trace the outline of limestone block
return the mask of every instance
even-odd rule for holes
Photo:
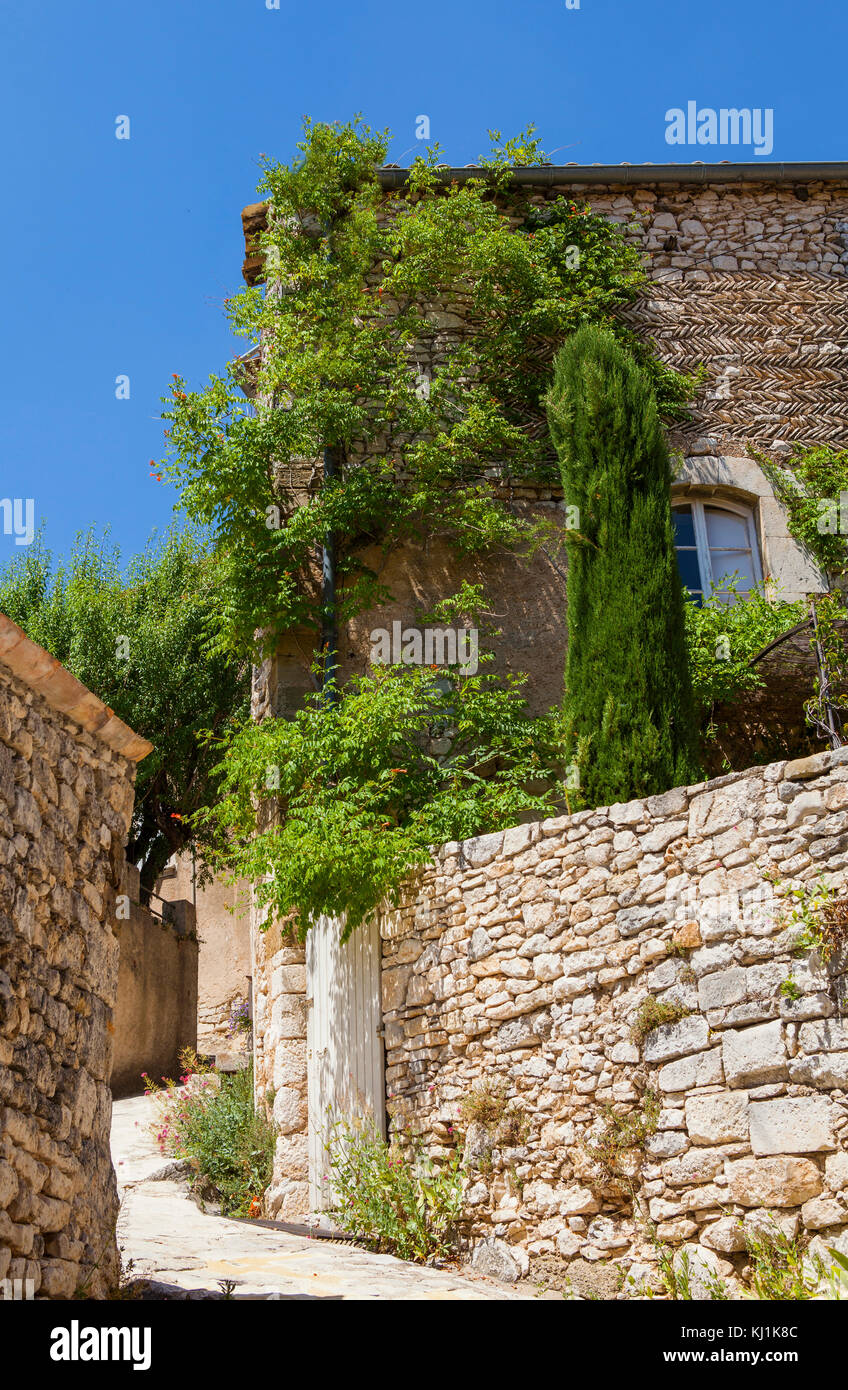
[[[563,961],[560,953],[541,953],[534,958],[532,969],[536,978],[545,981],[551,981],[560,977],[563,973]]]
[[[816,1230],[834,1226],[839,1226],[848,1222],[848,1210],[833,1198],[818,1197],[812,1199],[804,1204],[801,1209],[801,1219],[805,1228],[809,1230]]]
[[[690,1097],[686,1102],[685,1109],[687,1129],[692,1142],[697,1145],[712,1145],[746,1140],[748,1136],[748,1096],[743,1093],[726,1092],[717,1094]]]
[[[464,841],[460,848],[462,857],[469,866],[481,866],[489,863],[500,854],[503,842],[503,832],[497,832]]]
[[[723,1079],[721,1047],[714,1047],[708,1051],[697,1053],[666,1064],[660,1069],[657,1079],[660,1089],[667,1092],[688,1092],[696,1087],[720,1084]]]
[[[789,1078],[794,1082],[822,1089],[841,1088],[848,1088],[848,1051],[826,1053],[818,1056],[801,1054],[789,1062]]]
[[[777,1099],[751,1103],[749,1108],[751,1148],[756,1155],[804,1153],[831,1150],[837,1147],[832,1128],[832,1105],[825,1096],[781,1097]]]
[[[725,1161],[725,1154],[723,1150],[709,1150],[705,1148],[693,1148],[684,1154],[664,1164],[662,1170],[664,1182],[671,1188],[683,1187],[693,1184],[704,1185],[722,1172]]]
[[[746,999],[747,989],[747,971],[739,967],[729,969],[704,976],[700,979],[698,988],[700,1009],[705,1010],[723,1008]]]
[[[722,1058],[726,1082],[731,1087],[760,1085],[785,1079],[787,1075],[787,1062],[781,1024],[777,1021],[737,1031],[729,1030],[722,1035]]]
[[[305,1127],[307,1119],[307,1107],[306,1096],[299,1090],[292,1087],[282,1087],[276,1093],[273,1106],[273,1112],[274,1122],[280,1134],[289,1134],[301,1130]]]
[[[731,1199],[741,1205],[761,1207],[789,1207],[799,1205],[820,1194],[822,1187],[822,1176],[817,1167],[811,1160],[797,1157],[775,1156],[762,1158],[747,1158],[728,1163],[726,1171]]]
[[[681,1019],[676,1022],[662,1025],[648,1034],[645,1040],[643,1052],[645,1061],[651,1063],[670,1060],[692,1053],[703,1051],[707,1046],[709,1038],[709,1029],[705,1019],[697,1015],[693,1015]]]
[[[0,1161],[0,1209],[8,1207],[17,1194],[19,1185],[18,1174],[12,1166],[4,1161]]]
[[[808,757],[787,762],[783,775],[785,780],[792,781],[807,780],[818,776],[827,771],[830,765],[830,753],[820,753]]]
[[[791,830],[808,820],[816,820],[825,815],[826,811],[824,793],[817,791],[802,792],[789,804],[787,815],[787,829]]]
[[[562,1216],[566,1217],[593,1214],[599,1211],[600,1203],[591,1190],[584,1187],[577,1186],[569,1190],[560,1203],[559,1209]]]
[[[700,1235],[700,1243],[720,1253],[733,1253],[745,1250],[746,1246],[744,1229],[739,1221],[732,1217],[724,1217],[703,1228]]]
[[[515,1282],[521,1277],[522,1269],[515,1252],[502,1240],[495,1238],[488,1238],[476,1243],[472,1256],[472,1268],[484,1276],[508,1283]]]
[[[844,1022],[833,1020],[822,1020],[803,1024],[799,1032],[799,1043],[803,1052],[815,1054],[825,1052],[848,1050],[848,1027]]]

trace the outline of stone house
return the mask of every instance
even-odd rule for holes
[[[348,1110],[364,1103],[383,1124],[387,1095],[394,1125],[412,1124],[438,1152],[464,1092],[491,1071],[529,1105],[531,1139],[478,1194],[477,1235],[513,1246],[515,1269],[531,1254],[597,1260],[622,1247],[642,1259],[638,1238],[622,1230],[609,1201],[585,1191],[575,1147],[605,1101],[629,1103],[650,1078],[648,1062],[671,1066],[646,1194],[671,1241],[688,1240],[719,1221],[728,1192],[745,1211],[777,1201],[768,1175],[778,1160],[802,1181],[790,1207],[836,1192],[825,1173],[844,1168],[837,1082],[827,1102],[828,1147],[805,1150],[834,1158],[800,1159],[784,1137],[796,1111],[823,1116],[814,1056],[831,1007],[792,1019],[775,1000],[777,974],[786,970],[776,916],[757,947],[739,921],[691,933],[695,978],[729,971],[728,980],[697,988],[665,960],[681,920],[655,908],[688,888],[708,899],[728,891],[722,874],[737,869],[748,892],[752,864],[764,853],[808,876],[832,849],[836,869],[842,763],[820,770],[815,815],[825,821],[799,845],[790,804],[806,805],[794,772],[780,764],[748,775],[725,797],[721,782],[508,833],[509,841],[446,846],[404,913],[357,933],[355,949],[338,947],[333,922],[311,933],[306,952],[275,929],[252,933],[257,1085],[271,1092],[280,1135],[269,1209],[290,1216],[320,1204],[323,1116],[328,1105]],[[786,462],[794,444],[848,445],[848,395],[843,368],[848,342],[848,164],[564,166],[517,171],[536,203],[565,195],[623,223],[640,216],[651,286],[629,313],[634,327],[654,338],[665,361],[685,371],[704,366],[707,378],[691,422],[671,435],[680,461],[672,490],[682,576],[694,592],[732,568],[792,599],[823,589],[825,579],[791,537],[766,475],[746,452],[749,444]],[[468,577],[483,582],[503,620],[496,656],[500,670],[526,670],[534,707],[548,708],[561,694],[565,641],[565,575],[544,550],[529,562],[489,560],[469,574],[436,539],[425,553],[398,546],[380,571],[395,600],[348,623],[339,642],[342,677],[365,667],[370,629],[405,623]],[[678,1027],[700,1040],[649,1058],[629,1043],[625,1018],[639,1000],[629,988],[645,968],[648,990],[678,990],[699,1021]],[[255,714],[291,711],[307,689],[311,639],[295,633],[255,674]],[[710,1028],[740,1027],[738,1048],[775,1047],[770,1061],[747,1071],[707,1045]],[[707,1134],[689,1125],[689,1093],[715,1115],[738,1112],[745,1087],[745,1116]],[[254,241],[266,211],[256,204],[243,210],[248,284],[262,275]],[[754,1139],[754,1109],[788,1097],[794,1102],[779,1117],[780,1138]],[[520,486],[510,493],[514,508],[562,509],[558,489]],[[401,187],[406,173],[389,165],[378,173],[385,192]],[[711,798],[735,806],[736,821],[710,821]],[[731,1252],[734,1236],[714,1233],[704,1248]],[[705,1190],[691,1207],[674,1193],[692,1182]],[[741,1195],[746,1162],[756,1203]],[[535,1194],[526,1202],[509,1185],[513,1179]],[[828,1206],[829,1225],[842,1229],[841,1215]],[[726,984],[735,998],[712,1005]],[[451,169],[446,180],[478,171]]]
[[[706,380],[689,425],[671,433],[670,443],[680,460],[672,495],[685,582],[694,590],[706,590],[730,565],[751,582],[766,579],[780,596],[791,600],[822,588],[824,578],[788,534],[785,517],[763,472],[746,452],[746,445],[785,459],[794,444],[844,444],[848,438],[848,406],[843,367],[848,338],[844,305],[848,280],[848,164],[723,165],[545,167],[516,172],[515,181],[536,205],[563,195],[625,225],[640,217],[651,289],[627,314],[635,329],[654,340],[663,359],[681,371],[705,367]],[[366,553],[395,602],[347,623],[338,646],[342,678],[365,667],[372,628],[414,625],[416,613],[456,589],[463,577],[483,582],[503,631],[494,649],[499,669],[527,671],[530,703],[538,710],[549,708],[561,694],[565,644],[565,577],[560,563],[544,550],[528,563],[490,558],[468,572],[436,537],[425,551],[398,545],[387,558]],[[272,661],[256,673],[256,711],[294,709],[308,686],[314,639],[307,633],[293,631]],[[245,280],[254,284],[264,269],[255,240],[265,221],[265,204],[244,208]],[[522,485],[508,490],[513,508],[560,512],[561,495],[556,488]],[[378,173],[386,194],[403,186],[405,171],[389,166]],[[449,169],[444,180],[461,179],[481,170]]]
[[[0,1279],[22,1282],[22,1290],[52,1298],[103,1296],[116,1285],[119,1271],[115,1234],[118,1200],[109,1147],[111,1108],[110,1078],[118,975],[117,895],[124,871],[124,850],[133,807],[136,764],[152,747],[6,617],[0,614]]]

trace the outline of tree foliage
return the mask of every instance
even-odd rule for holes
[[[236,730],[221,746],[221,794],[199,817],[218,848],[217,862],[236,876],[251,880],[268,921],[283,920],[302,936],[322,913],[344,917],[346,936],[383,900],[396,903],[408,872],[430,860],[431,846],[514,825],[526,815],[549,814],[558,802],[555,778],[556,733],[549,721],[529,718],[518,677],[502,680],[486,669],[471,676],[458,669],[392,665],[351,680],[331,702],[314,693],[291,720],[271,719]]]
[[[234,328],[263,349],[250,387],[254,405],[244,400],[245,368],[240,363],[195,392],[178,376],[166,404],[171,449],[164,466],[191,517],[211,526],[221,558],[227,641],[238,650],[254,650],[258,633],[266,646],[295,624],[320,629],[321,593],[315,551],[333,534],[339,562],[339,622],[388,596],[360,559],[364,545],[424,541],[435,529],[452,536],[459,554],[498,547],[525,551],[551,533],[551,526],[518,517],[502,496],[504,479],[556,474],[541,401],[556,348],[581,322],[604,323],[641,356],[667,413],[679,413],[693,383],[662,365],[616,316],[646,283],[639,249],[624,231],[590,210],[561,199],[540,208],[511,186],[510,161],[537,162],[544,157],[531,133],[516,142],[499,142],[482,175],[444,186],[435,167],[438,151],[414,161],[405,190],[383,195],[376,172],[386,157],[387,137],[355,122],[310,125],[291,164],[267,164],[260,190],[269,199],[268,227],[261,239],[266,284],[245,289],[228,303]],[[307,497],[294,482],[309,459],[317,463]],[[319,459],[325,447],[337,458],[334,476],[322,479]]]
[[[579,765],[582,794],[592,806],[644,796],[695,780],[699,773],[695,752],[695,723],[685,641],[683,605],[669,501],[670,463],[649,376],[608,330],[589,325],[578,330],[559,353],[548,399],[549,426],[560,457],[566,506],[576,507],[580,525],[568,534],[568,649],[564,706],[567,730]]]
[[[40,537],[0,575],[0,608],[155,747],[138,766],[135,807],[126,857],[141,866],[143,886],[151,889],[169,856],[196,842],[202,853],[204,842],[188,818],[216,796],[215,756],[199,735],[204,729],[221,733],[248,716],[249,675],[245,663],[214,650],[219,630],[215,567],[201,538],[195,532],[173,532],[122,567],[118,550],[91,533],[80,537],[67,564],[57,563]]]

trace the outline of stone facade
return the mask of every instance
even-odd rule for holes
[[[283,1219],[304,1215],[309,1209],[306,958],[305,947],[276,925],[263,932],[255,928],[252,934],[254,1027],[254,1078],[257,1101],[266,1104],[273,1098],[273,1119],[278,1132],[273,1177],[265,1198],[266,1214]]]
[[[151,749],[53,659],[0,614],[0,1278],[30,1281],[37,1296],[102,1296],[116,1283],[119,1265],[114,1232],[118,1203],[109,1150],[111,1035],[118,967],[114,898],[124,869],[124,847],[133,806],[135,763]]]
[[[646,1224],[649,1219],[662,1241],[717,1253],[730,1277],[744,1243],[738,1222],[762,1222],[771,1210],[789,1232],[803,1229],[848,1252],[848,1026],[843,978],[812,954],[794,955],[799,933],[764,873],[789,881],[844,883],[848,860],[848,750],[752,770],[648,799],[588,811],[442,847],[422,878],[416,900],[384,922],[383,996],[389,1106],[395,1135],[420,1134],[434,1154],[444,1154],[462,1129],[472,1173],[467,1195],[473,1236],[484,1256],[518,1277],[536,1256],[590,1262],[613,1260],[638,1277],[655,1259]],[[597,1161],[611,1105],[617,1114],[649,1115],[652,1095],[658,1104],[639,1144],[611,1172]],[[509,1109],[507,1128],[466,1121],[461,1103],[476,1090]],[[633,1030],[649,1000],[681,1015],[648,1030]]]
[[[675,181],[661,168],[633,166],[620,180],[598,183],[593,171],[570,167],[544,170],[549,186],[524,189],[535,205],[563,196],[629,227],[643,249],[651,286],[626,315],[638,333],[655,340],[661,358],[680,370],[704,369],[706,379],[688,425],[672,432],[670,442],[679,459],[673,497],[726,498],[751,510],[763,573],[783,598],[794,599],[825,587],[821,574],[788,533],[785,516],[763,471],[745,452],[749,443],[784,460],[794,443],[848,445],[848,395],[843,364],[848,345],[845,299],[848,270],[848,178],[797,177],[743,182],[730,166],[703,168],[703,182]],[[561,697],[565,652],[566,577],[561,555],[546,547],[526,561],[501,556],[460,563],[448,540],[435,536],[426,548],[400,544],[387,555],[375,548],[362,556],[393,594],[392,602],[358,616],[343,627],[338,648],[342,680],[367,667],[372,629],[409,624],[466,580],[484,585],[501,632],[493,644],[497,670],[528,672],[528,699],[534,713],[549,707]],[[293,631],[260,675],[258,709],[289,713],[309,690],[314,634]],[[424,372],[465,332],[460,304],[444,302],[431,306],[437,333],[416,355]],[[513,509],[561,515],[561,490],[522,484],[506,489]],[[264,221],[264,205],[252,205],[242,214],[248,253],[243,272],[251,284],[262,270],[253,242]],[[400,186],[402,171],[388,168],[380,173],[387,192]],[[305,491],[321,474],[317,460],[304,470]]]
[[[779,765],[641,803],[509,832],[504,840],[442,849],[417,904],[387,927],[385,971],[388,1080],[396,1117],[427,1130],[431,1143],[446,1145],[458,1098],[488,1073],[499,1077],[532,1117],[526,1156],[510,1156],[471,1189],[475,1236],[500,1241],[518,1269],[534,1255],[599,1260],[620,1249],[637,1264],[647,1249],[640,1230],[585,1187],[581,1146],[604,1102],[634,1106],[662,1069],[667,1086],[659,1130],[649,1139],[643,1194],[665,1240],[719,1242],[726,1194],[741,1192],[747,1162],[756,1204],[734,1196],[729,1206],[750,1212],[775,1200],[768,1173],[818,1174],[827,1201],[836,1200],[837,1149],[771,1154],[752,1147],[770,1114],[746,1108],[744,1137],[691,1139],[685,1097],[731,1093],[732,1109],[813,1097],[826,1090],[804,1067],[806,1028],[837,1008],[818,977],[797,972],[801,1002],[780,994],[792,957],[777,926],[750,930],[739,916],[710,924],[695,904],[691,962],[668,952],[676,925],[656,907],[691,886],[700,902],[757,882],[759,858],[801,878],[844,867],[837,813],[843,765],[837,762],[811,792],[837,798],[795,823],[807,791]],[[705,383],[690,422],[670,437],[679,459],[672,498],[726,499],[750,510],[763,576],[787,599],[823,589],[824,578],[791,538],[765,473],[746,451],[749,442],[786,461],[794,443],[848,445],[846,278],[848,274],[848,184],[844,176],[742,179],[730,166],[709,166],[697,182],[648,167],[629,169],[604,181],[576,167],[543,170],[548,185],[528,190],[537,205],[562,195],[629,226],[644,250],[651,284],[627,315],[637,331],[656,340],[662,358],[681,370],[705,369]],[[528,562],[498,556],[460,565],[447,539],[437,536],[427,545],[365,555],[394,598],[343,626],[338,647],[342,680],[367,668],[370,631],[407,623],[468,580],[483,584],[501,631],[494,645],[497,670],[527,672],[530,709],[547,710],[561,698],[566,642],[566,576],[561,554],[542,549]],[[274,1088],[285,1128],[271,1192],[273,1210],[306,1210],[306,1003],[300,949],[253,929],[257,1069],[260,1087]],[[309,688],[314,634],[294,631],[254,674],[254,717],[291,714]],[[648,993],[677,997],[691,1011],[662,1059],[630,1042],[631,1016]],[[731,1054],[737,1031],[746,1047],[764,1037],[786,1061],[776,1078],[749,1082]],[[558,488],[506,484],[510,506],[561,515]],[[432,305],[436,334],[424,370],[464,328],[460,304]],[[248,283],[262,271],[252,243],[265,215],[258,204],[244,211]],[[731,978],[704,987],[745,991],[727,1006],[700,1001],[698,977],[729,972]],[[838,1085],[824,1095],[832,1136],[841,1133]],[[721,827],[703,808],[739,800],[740,813]],[[403,170],[380,171],[386,193],[402,184]]]
[[[244,883],[233,885],[217,878],[208,883],[196,882],[191,853],[187,852],[172,859],[156,886],[156,894],[166,903],[185,902],[193,906],[199,949],[197,967],[197,1047],[203,1054],[218,1055],[244,1052],[245,1036],[230,1036],[230,1019],[234,1007],[251,997],[250,910],[250,887]]]
[[[114,1098],[140,1094],[144,1090],[143,1072],[155,1079],[180,1076],[179,1055],[184,1047],[198,1048],[198,944],[194,905],[184,898],[157,904],[162,914],[155,914],[152,906],[140,905],[139,869],[127,864],[122,884],[123,905],[113,926],[119,944],[119,972],[114,1018],[111,1088]]]

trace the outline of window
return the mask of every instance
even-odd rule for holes
[[[692,498],[686,501],[672,504],[676,549],[680,576],[693,601],[700,605],[710,594],[714,585],[718,594],[726,601],[732,601],[731,593],[721,590],[721,583],[736,575],[738,597],[746,597],[762,577],[753,514],[743,506],[723,502],[719,504]]]

